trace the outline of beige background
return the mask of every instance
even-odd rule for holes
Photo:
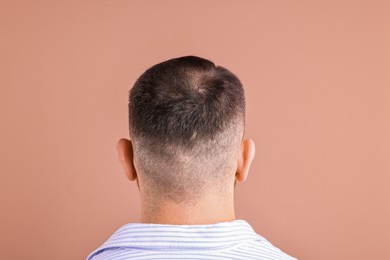
[[[138,221],[138,196],[135,184],[127,182],[116,159],[115,144],[119,138],[128,136],[127,113],[127,96],[129,88],[146,68],[165,59],[190,54],[206,57],[230,69],[240,77],[246,88],[247,102],[247,135],[257,142],[257,155],[248,181],[238,187],[236,204],[238,217],[249,221],[257,231],[283,250],[301,259],[390,259],[390,134],[390,6],[388,1],[88,1],[10,1],[0,3],[1,50],[0,105],[1,130],[0,143],[0,212],[0,259],[82,259],[124,223]]]

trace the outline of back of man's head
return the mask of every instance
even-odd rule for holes
[[[178,203],[195,201],[202,196],[210,192],[225,192],[231,189],[234,184],[235,168],[244,130],[245,104],[244,91],[241,83],[237,77],[228,70],[205,59],[193,56],[187,56],[169,60],[158,64],[148,69],[139,77],[130,93],[129,102],[129,128],[134,150],[134,164],[137,169],[139,183],[145,195]]]

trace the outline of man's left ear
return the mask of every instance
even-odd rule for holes
[[[241,149],[239,155],[236,172],[236,179],[238,182],[242,182],[246,180],[249,173],[249,169],[255,155],[255,144],[253,140],[249,139],[242,141],[241,145]]]
[[[118,141],[116,148],[117,148],[118,158],[120,162],[121,163],[127,178],[131,181],[133,181],[137,179],[137,173],[135,168],[134,165],[133,158],[134,160],[132,142],[127,139],[123,138]]]

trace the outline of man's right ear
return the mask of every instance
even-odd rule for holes
[[[123,138],[118,141],[116,148],[117,148],[118,157],[119,161],[122,165],[125,173],[127,177],[130,181],[133,181],[137,179],[137,173],[135,168],[134,165],[133,158],[134,160],[132,142],[127,139]]]
[[[236,172],[236,180],[240,182],[242,182],[246,180],[249,173],[249,169],[255,155],[255,144],[253,140],[249,139],[242,141],[241,145],[241,149],[239,155]]]

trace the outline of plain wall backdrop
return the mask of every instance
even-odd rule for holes
[[[0,2],[0,125],[0,259],[10,260],[19,259],[83,259],[123,224],[138,221],[139,205],[136,185],[127,181],[117,160],[115,146],[119,138],[128,136],[127,107],[128,91],[139,75],[147,68],[166,59],[186,55],[197,55],[210,59],[234,72],[244,84],[247,100],[246,136],[254,139],[257,145],[257,154],[247,182],[237,186],[236,203],[237,217],[249,221],[258,232],[286,252],[301,259],[390,259],[390,8],[389,1],[241,1],[117,1],[113,0],[77,1],[4,1]]]

